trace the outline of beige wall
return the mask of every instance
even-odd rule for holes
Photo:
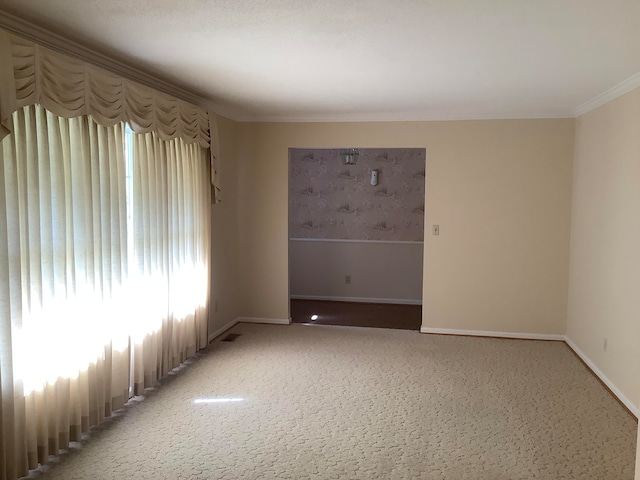
[[[218,129],[220,140],[220,156],[222,160],[219,170],[222,179],[223,193],[222,202],[212,206],[211,218],[212,242],[211,295],[211,303],[209,323],[209,333],[212,334],[235,319],[239,315],[238,292],[238,257],[237,240],[238,230],[237,217],[238,203],[237,174],[237,128],[236,123],[218,116]]]
[[[433,224],[440,224],[440,236],[426,236],[423,287],[423,325],[428,327],[526,333],[565,334],[569,230],[574,120],[570,119],[441,122],[249,124],[239,124],[238,204],[240,288],[240,316],[284,319],[289,316],[287,204],[288,148],[375,147],[422,147],[427,149],[426,229]]]
[[[638,433],[637,446],[636,459],[635,476],[635,480],[640,480],[640,427],[639,425]]]
[[[621,392],[635,407],[640,407],[640,153],[640,88],[578,118],[576,124],[570,266],[570,282],[568,298],[568,337]]]
[[[420,304],[422,300],[423,258],[423,243],[368,242],[352,241],[290,240],[289,253],[290,277],[290,292],[292,296],[350,301],[365,301],[389,303],[411,303]],[[345,275],[351,275],[351,284],[345,284]]]

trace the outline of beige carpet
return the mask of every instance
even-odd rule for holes
[[[141,400],[135,400],[112,421],[94,430],[80,447],[55,459],[53,465],[29,476],[43,480],[102,479],[383,479],[556,479],[623,480],[633,478],[637,423],[562,343],[435,336],[406,331],[322,326],[277,326],[240,324],[232,332],[243,334],[233,343],[218,341]],[[225,403],[194,403],[199,399],[235,399]]]

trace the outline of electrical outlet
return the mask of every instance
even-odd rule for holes
[[[603,348],[606,353],[607,349],[607,339],[605,336],[603,344]]]
[[[351,279],[352,281],[351,275],[346,275],[345,278],[345,284],[349,285],[350,283],[351,285]]]
[[[433,235],[439,235],[439,225],[433,225]]]

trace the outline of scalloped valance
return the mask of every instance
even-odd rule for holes
[[[210,147],[209,122],[207,112],[196,106],[151,88],[129,80],[80,60],[67,56],[0,29],[0,140],[11,131],[11,116],[17,110],[25,106],[39,104],[56,115],[67,118],[89,115],[100,125],[111,126],[122,121],[128,122],[132,129],[139,133],[155,131],[163,141],[179,138],[188,143],[196,143],[205,149]]]

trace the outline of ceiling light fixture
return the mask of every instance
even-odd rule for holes
[[[342,150],[340,153],[341,160],[344,165],[355,165],[359,156],[359,151],[354,148],[349,148],[351,149]]]

